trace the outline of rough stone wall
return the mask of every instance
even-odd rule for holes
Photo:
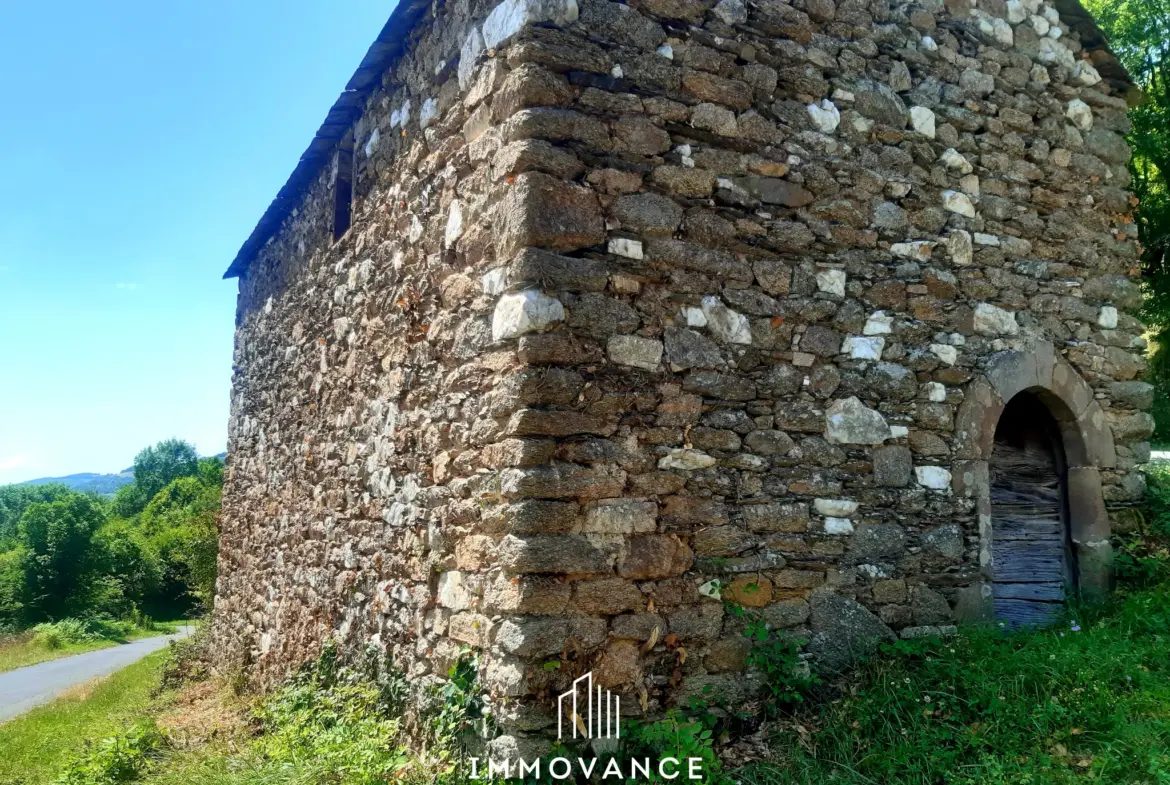
[[[981,536],[976,500],[954,476],[963,439],[956,418],[973,382],[1001,353],[1047,343],[1087,382],[1112,432],[1117,460],[1100,471],[1106,502],[1122,506],[1140,497],[1150,422],[1136,307],[1136,236],[1128,191],[1125,102],[1108,90],[1052,7],[1038,0],[901,4],[875,0],[638,0],[627,5],[599,0],[440,6],[356,126],[359,173],[353,230],[332,244],[328,171],[241,280],[231,441],[216,630],[225,657],[250,663],[262,682],[311,656],[325,636],[386,649],[414,676],[442,674],[461,644],[484,650],[484,681],[501,699],[547,693],[587,669],[652,712],[711,683],[728,696],[743,696],[746,643],[723,599],[755,608],[775,627],[800,635],[828,666],[849,660],[850,642],[952,624],[962,589],[979,581]],[[553,717],[547,701],[502,701],[501,716],[515,732],[541,731]]]

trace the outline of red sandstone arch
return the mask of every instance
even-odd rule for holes
[[[1105,415],[1085,380],[1046,342],[1036,342],[1026,351],[1004,351],[991,356],[982,374],[970,382],[956,419],[953,474],[955,493],[975,500],[980,532],[980,568],[986,582],[968,588],[960,597],[957,613],[964,621],[987,621],[994,618],[990,582],[995,574],[991,548],[993,523],[990,494],[989,469],[996,427],[1008,402],[1021,392],[1030,392],[1044,404],[1057,423],[1067,464],[1068,524],[1074,552],[1077,582],[1082,598],[1100,597],[1110,587],[1110,526],[1103,499],[1100,470],[1117,465],[1113,439]]]

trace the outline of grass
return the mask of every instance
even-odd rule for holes
[[[1075,783],[1170,783],[1170,583],[1121,592],[1108,607],[1081,612],[1054,629],[1010,634],[998,629],[973,629],[947,639],[924,639],[895,643],[844,681],[818,687],[803,707],[771,724],[772,759],[720,777],[711,785],[874,785],[1071,785]],[[42,785],[69,770],[61,785],[104,785],[115,782],[143,785],[371,785],[384,782],[448,782],[434,760],[425,765],[407,758],[396,718],[402,696],[324,658],[252,709],[237,704],[230,719],[216,684],[204,681],[161,699],[149,698],[165,654],[158,654],[95,688],[87,699],[63,701],[0,728],[0,785]],[[460,711],[476,688],[471,683],[466,694],[444,699],[442,705]],[[78,756],[79,741],[109,738],[104,741]]]
[[[159,706],[151,693],[158,683],[158,675],[168,656],[167,651],[160,651],[102,681],[79,687],[56,701],[0,726],[0,785],[40,785],[54,782],[66,764],[86,745],[124,731],[127,727]]]
[[[1169,783],[1170,775],[1170,588],[1164,586],[1119,597],[1112,608],[1049,631],[1008,634],[993,630],[973,631],[948,640],[906,641],[891,646],[858,673],[835,698],[786,723],[774,739],[778,762],[753,766],[735,778],[747,785],[778,785],[791,782],[843,785],[953,783],[960,785],[995,785],[1001,783]]]
[[[28,631],[0,639],[0,673],[28,666],[120,645],[127,642],[174,633],[183,622],[155,622],[150,629],[136,628],[126,635],[79,642],[62,642],[57,645],[47,645],[44,641],[37,638],[32,631]]]

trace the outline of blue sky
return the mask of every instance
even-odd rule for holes
[[[0,484],[85,471],[114,472],[129,466],[138,449],[168,437],[184,438],[208,455],[226,448],[236,281],[220,280],[230,261],[284,181],[393,8],[393,2],[317,0],[68,0],[54,3],[6,3],[0,28],[0,381]]]

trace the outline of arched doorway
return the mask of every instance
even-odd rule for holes
[[[993,596],[995,618],[1012,627],[1051,624],[1062,612],[1067,598],[1076,596],[1075,557],[1069,532],[1067,465],[1059,424],[1043,401],[1031,392],[1020,392],[1007,403],[996,425],[989,470],[992,529]]]
[[[986,360],[981,373],[967,387],[955,420],[953,491],[973,501],[978,524],[980,579],[958,591],[955,612],[960,621],[974,623],[1002,621],[1015,625],[1042,624],[1061,610],[1063,597],[1093,600],[1103,597],[1110,585],[1110,526],[1102,491],[1101,471],[1118,465],[1109,423],[1090,386],[1049,342],[1034,341],[1025,349],[1001,351]],[[1010,485],[1028,486],[1028,477],[1012,472],[1013,452],[1033,453],[1038,463],[1033,476],[1057,478],[1059,493],[1051,486],[1035,492],[1039,498],[1031,513],[1024,507],[1019,493],[1013,500]],[[992,503],[992,473],[1001,489],[999,514]],[[1017,520],[1022,512],[1031,520]]]

